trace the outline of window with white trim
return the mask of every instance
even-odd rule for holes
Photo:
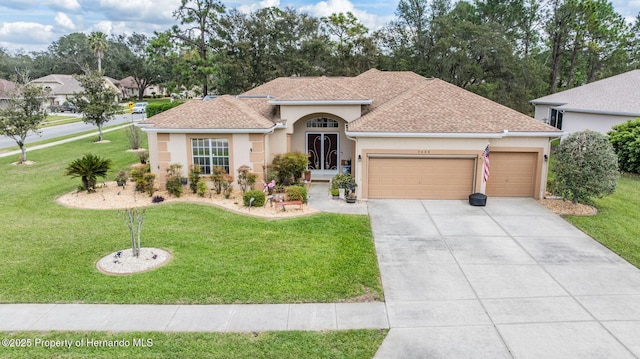
[[[308,120],[306,123],[306,127],[309,128],[337,128],[339,127],[339,123],[335,120],[327,118],[313,118],[315,119]]]
[[[200,173],[210,175],[211,173],[212,167],[217,166],[223,167],[228,174],[230,168],[228,139],[212,138],[194,138],[191,140],[192,150],[193,164],[200,165],[202,172]]]

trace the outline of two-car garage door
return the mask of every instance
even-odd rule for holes
[[[368,198],[395,198],[418,199],[463,199],[473,192],[473,187],[476,158],[374,158],[369,158],[368,175]]]
[[[468,158],[370,157],[368,161],[368,175],[367,188],[368,198],[431,199],[465,199],[474,191],[475,175],[477,166],[482,166],[482,161],[476,161],[476,157]],[[486,186],[486,195],[497,197],[506,196],[533,197],[537,175],[537,152],[491,152],[490,176]]]

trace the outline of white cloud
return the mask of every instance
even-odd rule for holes
[[[318,17],[327,17],[334,13],[344,13],[351,12],[363,24],[371,30],[377,30],[396,17],[392,14],[387,16],[383,16],[372,14],[364,10],[357,9],[349,0],[329,0],[327,1],[321,1],[313,5],[303,6],[300,9],[307,12],[312,15]]]
[[[45,1],[44,4],[52,6],[53,8],[57,8],[65,10],[74,11],[76,11],[80,9],[80,5],[77,0],[48,0],[50,1]]]
[[[76,27],[72,20],[64,13],[60,12],[59,11],[56,15],[54,20],[56,24],[67,29],[72,31],[76,29]]]
[[[11,49],[20,48],[28,51],[45,48],[53,42],[58,39],[59,35],[53,32],[53,26],[30,22],[3,22],[0,27],[0,44]],[[21,44],[18,48],[16,44]]]
[[[263,8],[272,7],[279,7],[281,1],[277,0],[263,0],[256,3],[252,3],[249,5],[240,5],[238,8],[239,11],[243,13],[250,13]]]

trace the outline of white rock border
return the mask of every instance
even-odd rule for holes
[[[134,257],[131,248],[111,253],[97,261],[96,268],[102,273],[110,275],[125,275],[146,272],[162,266],[169,262],[173,258],[171,253],[166,250],[158,248],[145,248],[140,248],[140,253],[138,257]]]

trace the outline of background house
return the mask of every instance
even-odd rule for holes
[[[567,134],[588,129],[605,134],[610,131],[612,126],[633,119],[640,117],[640,69],[628,72],[604,79],[578,87],[536,99],[531,101],[535,108],[535,119],[543,121],[561,130]]]
[[[560,137],[562,131],[496,103],[438,79],[428,79],[411,72],[383,72],[373,69],[355,77],[278,78],[238,96],[221,95],[208,101],[193,100],[139,123],[148,136],[151,167],[162,183],[169,164],[182,163],[185,173],[192,164],[199,164],[207,175],[213,166],[223,166],[233,177],[240,166],[249,165],[255,173],[264,176],[264,169],[277,154],[293,151],[308,153],[312,180],[327,180],[339,172],[349,170],[355,175],[359,198],[465,199],[473,192],[484,192],[491,196],[519,196],[541,198],[545,190],[550,139]],[[488,145],[491,151],[490,176],[487,182],[483,181],[484,150]]]
[[[135,80],[133,76],[129,76],[120,80],[120,87],[124,98],[138,99],[139,94],[139,87]],[[157,85],[151,85],[144,89],[143,96],[146,97],[151,97],[158,96],[162,97],[166,96],[166,91]]]
[[[76,94],[84,91],[80,83],[72,75],[52,74],[30,81],[30,83],[37,84],[48,90],[50,98],[48,106],[53,106],[62,105]],[[120,88],[115,84],[119,81],[104,76],[105,82],[105,86],[109,87],[117,93],[113,101],[119,101],[121,92]]]
[[[6,108],[14,90],[15,90],[15,84],[12,82],[7,80],[1,79],[0,80],[0,108]]]

